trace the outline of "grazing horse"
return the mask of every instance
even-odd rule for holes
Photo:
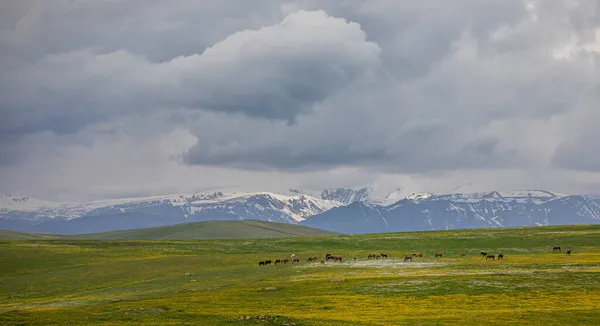
[[[423,257],[422,254],[423,253],[417,253],[419,254],[415,253],[411,255],[414,257]]]
[[[406,262],[408,260],[412,261],[413,256],[411,255],[407,255],[406,257],[405,255],[404,261]]]
[[[487,252],[482,251],[480,254],[485,257],[486,255],[487,257]]]
[[[499,253],[498,256],[498,260],[505,258],[503,257],[505,256],[501,253]]]
[[[382,253],[379,255],[383,258],[388,258],[388,255],[383,253]]]
[[[441,257],[443,256],[443,253],[436,253],[434,258]]]
[[[308,262],[316,261],[317,259],[317,257],[315,256],[311,256],[313,257],[308,258]]]
[[[377,254],[376,259],[380,259],[380,257],[382,256],[378,255]]]
[[[332,255],[328,253],[325,255],[325,259],[327,259],[332,256]]]
[[[570,255],[571,254],[571,250],[566,250],[566,255]]]
[[[329,261],[330,260],[334,260],[335,258],[335,256],[331,256],[331,255],[325,258],[327,259],[325,260]]]
[[[258,266],[264,266],[265,264],[265,262],[264,261],[260,261],[258,264]]]
[[[274,263],[275,264],[282,263],[282,260],[280,259],[276,259]]]
[[[556,251],[556,250],[561,251],[561,247],[559,246],[554,246],[553,248],[553,252]]]
[[[299,263],[300,261],[300,259],[296,257],[294,259],[293,257],[292,264],[295,263]]]
[[[334,258],[334,262],[337,261],[343,262],[342,261],[342,257],[340,256],[335,256]]]
[[[487,255],[486,258],[486,260],[490,258],[494,260],[495,260],[495,255]]]
[[[369,254],[368,257],[368,259],[374,258],[377,256],[374,254]]]
[[[283,260],[283,263],[286,264],[290,262],[290,259],[285,258],[287,259]]]
[[[272,261],[270,260],[266,260],[264,263],[266,264],[264,265],[268,265],[272,263]]]

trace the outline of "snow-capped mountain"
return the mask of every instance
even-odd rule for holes
[[[34,232],[52,232],[67,233],[98,232],[112,230],[170,225],[179,223],[212,220],[252,219],[291,223],[297,223],[308,217],[341,205],[340,202],[320,199],[303,194],[292,196],[286,196],[267,192],[249,193],[235,193],[210,192],[201,193],[124,199],[78,203],[60,203],[44,201],[29,197],[0,196],[0,229],[9,229]]]
[[[0,196],[0,229],[34,232],[69,233],[82,233],[170,225],[187,222],[212,220],[253,219],[300,224],[343,233],[395,232],[399,231],[452,229],[461,228],[600,223],[600,197],[572,195],[566,195],[540,190],[532,190],[505,192],[497,191],[470,193],[447,193],[443,194],[423,193],[406,193],[402,187],[380,200],[370,199],[370,188],[354,189],[337,188],[324,190],[320,198],[301,191],[290,190],[291,196],[265,192],[247,193],[234,193],[214,192],[96,201],[84,203],[62,203],[40,200],[30,197]]]
[[[385,206],[364,202],[359,202],[333,209],[306,219],[301,224],[313,227],[347,233],[393,232],[402,231],[431,230],[466,228],[573,224],[600,224],[600,197],[558,194],[539,190],[527,190],[525,191],[501,192],[496,191],[467,194],[458,193],[450,194],[413,193],[390,205]]]
[[[354,202],[361,201],[369,201],[371,189],[365,187],[360,189],[340,188],[336,188],[326,189],[321,192],[321,198],[324,200],[330,200],[340,202],[344,204],[350,204]]]

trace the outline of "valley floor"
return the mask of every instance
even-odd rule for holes
[[[32,240],[0,242],[0,325],[76,325],[83,324],[126,325],[130,324],[271,325],[502,325],[510,324],[543,325],[597,325],[600,320],[600,226],[562,226],[554,227],[472,230],[277,239],[188,241],[154,241]],[[258,266],[259,260],[288,258],[293,253],[302,260],[299,264]],[[327,253],[343,256],[343,262],[309,263],[306,259],[313,255],[322,257]],[[480,251],[505,254],[504,260],[487,260],[480,255]],[[370,253],[388,253],[388,259],[366,259]],[[405,254],[422,253],[424,257],[404,262]],[[552,246],[562,246],[562,252],[552,252]],[[443,252],[443,258],[434,258],[435,252]],[[564,253],[564,248],[573,250],[571,256]]]

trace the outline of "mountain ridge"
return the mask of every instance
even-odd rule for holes
[[[156,227],[183,223],[216,220],[259,220],[304,225],[344,233],[381,232],[462,228],[568,224],[572,221],[595,224],[600,222],[600,197],[583,195],[566,195],[545,190],[489,191],[469,193],[407,193],[402,186],[382,199],[371,198],[372,189],[364,187],[355,189],[347,188],[332,188],[323,190],[319,196],[298,190],[290,189],[290,194],[286,195],[268,192],[228,193],[219,191],[94,201],[82,203],[60,203],[36,199],[32,197],[0,196],[0,228],[29,232],[87,233],[147,227]]]
[[[282,238],[302,236],[329,236],[338,235],[338,233],[292,224],[260,221],[256,220],[245,220],[241,221],[216,221],[196,222],[149,228],[144,228],[113,231],[98,233],[63,235],[45,233],[41,234],[12,231],[0,230],[0,240],[53,240],[57,239],[72,240],[201,240],[224,239],[249,239]]]

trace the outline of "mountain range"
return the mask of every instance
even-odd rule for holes
[[[296,224],[342,233],[362,233],[495,227],[600,223],[600,196],[566,195],[540,190],[533,190],[506,192],[492,191],[487,192],[438,194],[428,193],[415,193],[405,194],[404,188],[400,188],[381,199],[371,198],[372,189],[366,187],[359,189],[337,188],[324,190],[317,195],[292,188],[286,195],[266,192],[246,193],[210,192],[110,200],[81,203],[61,203],[36,199],[31,197],[0,196],[0,229],[28,232],[68,234],[101,232],[172,225],[183,223],[216,220],[258,220]]]

